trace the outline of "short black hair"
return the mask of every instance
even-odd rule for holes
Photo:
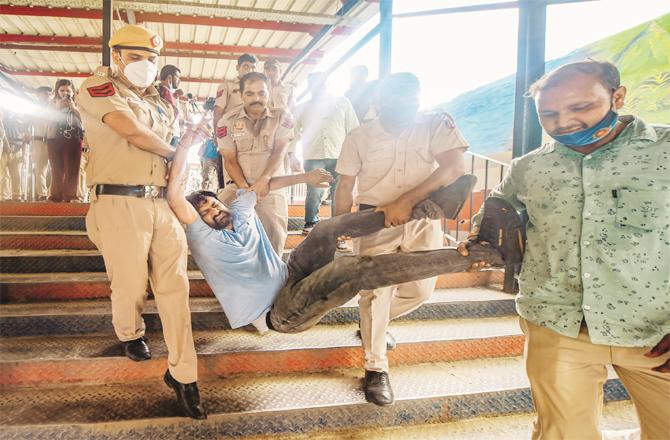
[[[604,62],[591,59],[569,63],[559,67],[545,74],[531,85],[524,96],[531,98],[535,98],[539,92],[554,87],[563,82],[572,80],[575,75],[584,74],[597,77],[603,86],[608,90],[617,90],[620,86],[620,74],[616,66],[609,62]]]
[[[186,199],[196,210],[206,201],[208,197],[212,197],[216,199],[218,197],[213,191],[200,190],[192,193],[187,196]]]
[[[173,65],[166,65],[161,69],[160,74],[160,80],[162,81],[166,79],[169,75],[175,76],[176,73],[181,73],[180,69]]]
[[[37,93],[46,93],[51,94],[53,91],[51,87],[47,86],[40,86],[42,87],[38,87],[35,91]]]
[[[257,58],[253,55],[246,53],[240,56],[237,61],[237,65],[239,66],[243,64],[245,62],[250,62],[254,64],[258,62]]]
[[[260,81],[264,81],[268,86],[269,82],[267,77],[264,73],[258,72],[249,72],[240,78],[240,94],[244,93],[246,83],[251,82]]]

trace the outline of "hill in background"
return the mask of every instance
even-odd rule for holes
[[[621,72],[622,84],[629,89],[623,114],[635,114],[650,122],[670,124],[670,13],[658,18],[580,48],[563,57],[546,62],[544,70],[548,71],[566,63],[590,58],[609,61],[615,64]],[[489,155],[511,149],[512,137],[515,76],[511,75],[463,94],[450,101],[439,106],[449,112],[454,118],[470,144],[472,152]]]

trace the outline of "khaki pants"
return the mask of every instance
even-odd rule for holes
[[[417,308],[430,297],[434,290],[437,277],[400,284],[397,288],[391,287],[361,291],[359,303],[361,336],[365,355],[365,369],[369,371],[388,371],[388,360],[386,356],[386,338],[385,333],[390,320],[411,312]],[[354,250],[359,255],[376,255],[438,249],[443,247],[443,234],[439,221],[427,220],[417,220],[398,227],[387,228],[377,233],[363,237],[354,240]]]
[[[77,199],[81,202],[87,202],[89,197],[87,184],[86,181],[86,169],[88,162],[88,156],[89,152],[88,149],[82,149],[82,153],[80,165],[79,178],[78,186],[77,191]]]
[[[49,161],[47,147],[46,143],[36,140],[34,140],[32,144],[32,157],[34,166],[35,188],[35,194],[39,197],[48,197],[49,193],[47,182],[47,177],[49,170]]]
[[[288,203],[285,191],[282,189],[271,192],[261,200],[257,202],[255,210],[264,228],[273,249],[281,257],[284,250],[285,244],[288,234]],[[238,188],[236,184],[229,184],[218,192],[218,198],[224,203],[229,206],[234,199]]]
[[[587,327],[583,326],[577,339],[568,337],[520,318],[520,324],[526,338],[525,346],[526,368],[530,380],[533,399],[538,415],[532,436],[533,440],[601,440],[599,426],[603,403],[603,385],[607,378],[606,365],[612,365],[631,397],[638,415],[643,440],[670,440],[670,374],[654,372],[651,368],[660,365],[669,358],[670,353],[655,359],[643,356],[651,348],[631,348],[591,344]]]
[[[169,207],[165,199],[144,199],[122,196],[102,195],[92,202],[86,218],[86,224],[89,237],[102,253],[107,273],[111,283],[112,316],[116,334],[121,341],[134,340],[144,335],[145,325],[141,315],[146,297],[147,280],[151,285],[162,324],[164,337],[168,350],[168,361],[169,369],[174,378],[183,384],[197,381],[197,362],[192,333],[189,303],[189,283],[187,273],[187,246],[184,230]]]
[[[12,153],[8,150],[4,150],[0,159],[0,186],[2,193],[2,199],[19,199],[21,195],[20,178],[20,169],[22,157],[21,149]]]

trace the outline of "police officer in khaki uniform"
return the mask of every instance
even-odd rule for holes
[[[230,80],[226,80],[217,88],[216,97],[215,108],[213,116],[213,121],[215,128],[219,120],[228,112],[242,105],[242,98],[240,92],[240,79],[246,74],[256,70],[257,58],[250,54],[245,53],[238,58],[236,69],[238,74],[237,78]]]
[[[147,280],[151,284],[162,325],[168,352],[168,369],[163,380],[176,391],[178,403],[186,415],[199,419],[207,418],[201,403],[197,386],[197,360],[192,336],[187,269],[187,245],[184,231],[165,200],[167,165],[175,150],[169,145],[174,115],[171,106],[160,98],[157,90],[151,85],[156,78],[158,56],[163,43],[158,35],[141,26],[129,25],[118,30],[109,41],[115,68],[101,67],[83,83],[77,98],[90,148],[87,178],[92,188],[92,203],[86,218],[87,232],[102,254],[111,284],[111,297],[114,329],[130,360],[141,361],[151,357],[144,335],[146,327],[141,316],[146,298]],[[194,139],[191,131],[181,141],[185,145]]]
[[[279,108],[289,112],[295,117],[295,106],[296,106],[294,85],[286,84],[281,80],[281,66],[278,60],[274,58],[270,58],[265,61],[263,66],[265,74],[269,81],[270,96],[269,105],[270,108]],[[301,172],[301,165],[295,154],[295,147],[290,143],[284,163],[286,173],[297,172]]]
[[[226,80],[217,88],[215,106],[213,117],[213,124],[215,128],[223,115],[236,108],[242,106],[242,99],[240,93],[240,78],[248,73],[256,70],[257,57],[245,53],[238,58],[236,69],[237,71],[237,77],[232,80]],[[217,159],[217,174],[220,188],[223,188],[230,177],[225,174],[221,154]]]
[[[35,186],[35,192],[38,200],[44,201],[48,198],[49,190],[47,183],[47,179],[49,170],[49,161],[46,141],[47,135],[47,130],[49,121],[45,118],[40,118],[39,115],[34,115],[32,122],[33,129],[32,138],[32,159],[34,168]],[[45,114],[52,94],[52,88],[46,87],[39,87],[36,91],[36,95],[38,103],[43,106]]]
[[[235,189],[249,187],[255,190],[259,200],[256,206],[256,211],[263,225],[274,250],[281,256],[284,248],[288,226],[288,205],[285,193],[282,189],[270,191],[269,182],[272,177],[284,175],[283,163],[287,146],[293,136],[293,122],[290,113],[280,109],[271,109],[267,107],[269,95],[268,80],[264,74],[253,72],[243,76],[240,84],[244,106],[227,113],[220,121],[216,129],[219,151],[223,156],[226,170],[232,181],[218,196],[224,202],[235,196]]]
[[[443,246],[443,235],[439,221],[429,220],[409,221],[413,207],[441,185],[448,185],[464,173],[463,154],[468,145],[446,113],[417,113],[419,105],[419,81],[412,73],[396,73],[385,80],[381,90],[379,118],[364,124],[350,133],[344,142],[336,169],[340,177],[336,193],[336,215],[351,212],[353,186],[358,182],[358,209],[378,209],[385,213],[386,230],[353,241],[358,255],[375,255],[436,249]],[[408,313],[417,308],[430,297],[435,287],[436,277],[399,285],[396,292],[393,287],[360,292],[359,299],[361,335],[365,356],[365,373],[364,387],[367,400],[378,405],[392,404],[394,399],[388,376],[388,370],[386,330],[389,320]]]

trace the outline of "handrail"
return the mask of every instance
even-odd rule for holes
[[[480,159],[498,164],[499,165],[506,166],[510,166],[510,164],[509,163],[505,163],[489,157],[479,154],[468,151],[465,152],[465,153]]]

